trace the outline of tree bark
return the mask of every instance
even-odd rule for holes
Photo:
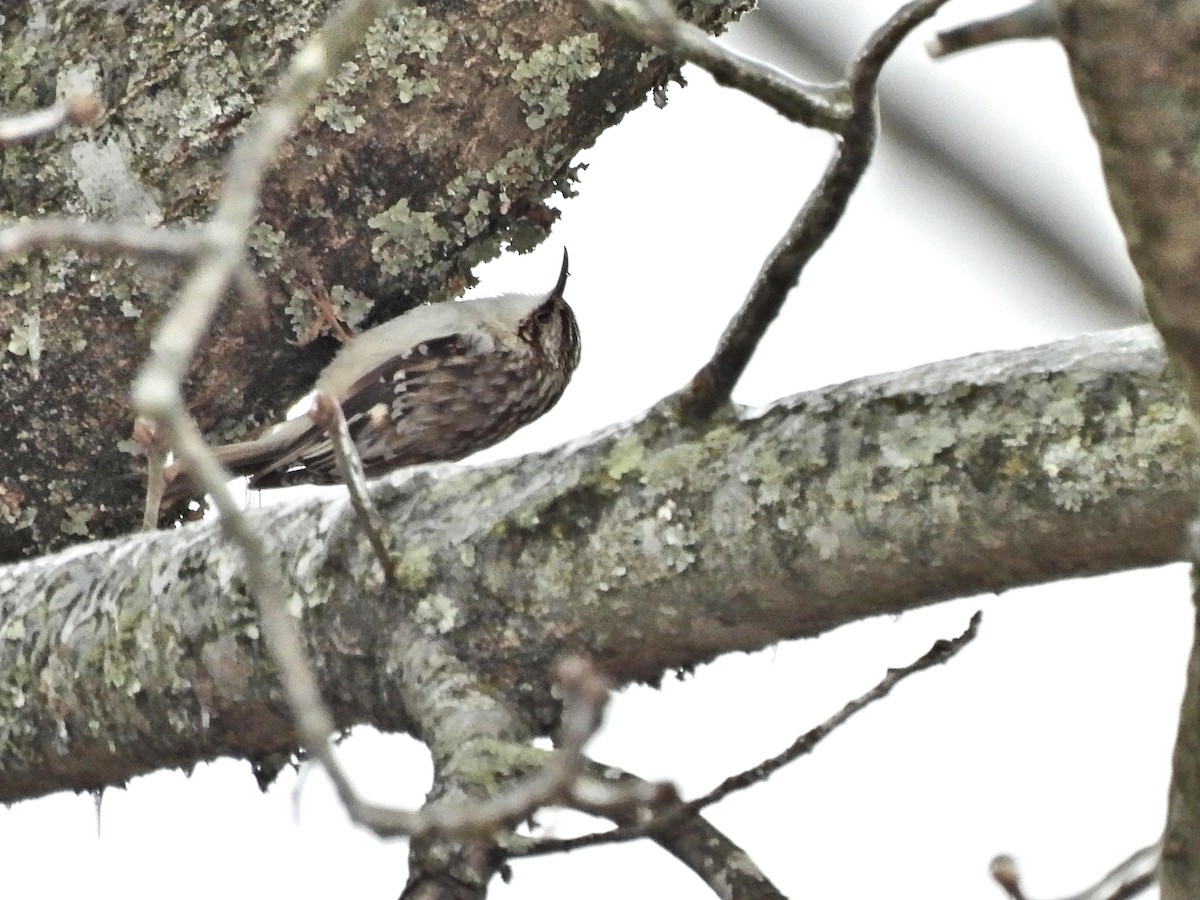
[[[553,729],[558,708],[545,675],[560,652],[586,651],[619,683],[660,678],[664,672],[941,599],[1179,559],[1198,481],[1183,392],[1148,332],[1135,330],[1014,353],[991,354],[785,400],[764,414],[684,430],[668,405],[579,446],[479,470],[419,469],[377,487],[402,580],[398,595],[385,597],[377,567],[344,500],[313,502],[258,513],[276,543],[321,681],[338,722],[410,731],[443,748],[443,770],[470,771],[470,752],[444,722],[482,710],[471,732],[517,743]],[[581,20],[573,4],[436,3],[393,12],[288,145],[265,192],[251,262],[263,281],[264,302],[229,304],[190,381],[194,415],[218,439],[277,417],[330,356],[329,321],[369,324],[465,287],[472,263],[542,239],[556,215],[546,199],[570,188],[573,156],[671,74],[670,64]],[[296,743],[247,598],[239,559],[204,526],[98,542],[0,571],[0,802],[120,783],[140,773],[231,754],[259,761]],[[221,159],[294,48],[321,22],[331,3],[214,3],[36,7],[0,20],[0,108],[28,111],[80,86],[100,95],[106,112],[97,126],[4,151],[0,214],[9,219],[50,214],[180,226],[203,220],[221,178]],[[8,560],[135,528],[140,487],[130,473],[128,386],[176,283],[175,272],[67,253],[44,253],[0,266],[0,401],[11,413],[0,421],[0,559]],[[1061,34],[1152,315],[1192,397],[1200,396],[1197,234],[1195,8],[1062,0]],[[1162,869],[1164,898],[1200,896],[1198,724],[1200,665],[1193,659],[1180,731]],[[498,861],[486,845],[461,857],[466,895],[479,896]],[[454,873],[430,847],[429,890]],[[474,785],[439,776],[439,789],[472,797]],[[437,652],[414,656],[414,626]],[[698,4],[718,27],[729,9]],[[471,707],[456,672],[470,672]],[[421,691],[437,678],[458,691]]]
[[[334,315],[353,327],[385,320],[420,302],[454,296],[471,283],[471,267],[508,247],[528,248],[544,238],[558,213],[546,203],[556,193],[570,194],[576,154],[673,75],[672,63],[584,20],[574,3],[396,4],[290,141],[268,180],[251,249],[266,303],[228,303],[193,371],[189,386],[192,413],[215,440],[229,440],[281,415],[308,387],[337,344],[327,336]],[[47,106],[68,90],[91,90],[103,100],[104,112],[95,126],[4,149],[0,215],[6,219],[55,215],[185,227],[206,217],[222,179],[222,159],[292,54],[335,5],[329,0],[165,3],[31,6],[0,19],[0,109],[22,111]],[[141,485],[134,474],[129,386],[177,281],[171,270],[53,250],[0,265],[0,405],[13,413],[0,419],[0,561],[135,529],[139,525]],[[697,17],[715,29],[746,6],[740,1],[699,9]]]
[[[1195,407],[1200,403],[1200,228],[1200,179],[1195,158],[1197,100],[1200,96],[1200,61],[1195,38],[1200,24],[1200,5],[1193,2],[1160,7],[1127,0],[1065,0],[1059,7],[1060,30],[1079,98],[1099,148],[1110,198],[1144,288],[1148,309]],[[1159,882],[1164,900],[1182,900],[1200,895],[1200,750],[1200,628],[1195,637],[1173,761],[1173,771]]]
[[[477,674],[534,733],[551,729],[558,710],[546,675],[558,655],[580,650],[595,659],[617,684],[653,680],[734,650],[750,650],[947,598],[1178,560],[1198,477],[1182,395],[1149,328],[1136,328],[1022,351],[985,354],[791,398],[758,415],[684,433],[662,409],[575,446],[479,469],[420,467],[379,483],[376,489],[403,590],[385,598],[377,563],[344,498],[285,504],[254,513],[276,546],[328,700],[340,726],[369,722],[383,729],[420,731],[432,713],[415,714],[398,679],[418,677],[399,637],[415,627],[446,645],[440,655]],[[228,755],[258,759],[294,744],[246,595],[240,560],[209,523],[168,532],[135,535],[0,569],[0,669],[8,673],[0,704],[0,801],[120,783],[138,773]]]

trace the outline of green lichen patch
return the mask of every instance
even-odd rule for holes
[[[44,347],[41,332],[41,321],[37,310],[27,314],[23,321],[13,325],[7,345],[7,351],[15,356],[27,358],[29,376],[37,381],[40,374],[40,362]]]
[[[456,628],[462,616],[461,605],[453,598],[441,592],[437,592],[424,597],[417,603],[414,613],[416,621],[426,629],[438,634],[447,634]]]
[[[394,7],[368,31],[365,43],[365,56],[371,66],[377,70],[385,72],[396,84],[396,98],[400,104],[410,103],[417,97],[438,93],[440,89],[438,79],[426,71],[427,65],[436,63],[449,42],[449,32],[441,21],[430,17],[426,8],[418,6]]]
[[[601,71],[598,56],[600,47],[598,34],[591,32],[581,35],[572,35],[556,45],[544,44],[526,57],[510,45],[502,44],[497,51],[501,61],[517,61],[511,76],[519,84],[519,95],[526,108],[526,124],[532,130],[538,130],[552,120],[567,115],[570,110],[569,95],[572,85],[597,77]]]
[[[381,233],[372,241],[372,255],[385,273],[398,276],[420,268],[433,261],[436,249],[450,239],[449,231],[437,222],[433,212],[411,210],[407,197],[402,199],[386,210],[368,219],[367,224]]]

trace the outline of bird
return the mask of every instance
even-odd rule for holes
[[[577,319],[564,297],[569,261],[565,247],[558,281],[548,294],[516,294],[420,306],[353,337],[321,372],[312,388],[338,400],[367,478],[375,478],[402,467],[437,461],[453,461],[495,444],[544,414],[559,401],[579,362],[581,348]],[[301,484],[331,484],[341,481],[332,443],[325,429],[306,415],[283,422],[257,438],[213,448],[218,460],[234,475],[249,476],[249,487],[256,490]],[[167,466],[164,505],[169,506],[196,493],[188,474],[177,465]]]

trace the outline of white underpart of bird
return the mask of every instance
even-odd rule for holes
[[[516,294],[421,306],[358,335],[338,352],[317,378],[313,390],[323,392],[339,401],[367,476],[372,477],[415,463],[456,460],[492,445],[542,415],[559,400],[578,363],[580,352],[578,325],[563,296],[569,263],[565,250],[558,282],[548,294]],[[330,484],[341,480],[327,433],[306,415],[286,421],[254,439],[214,448],[219,461],[235,475],[249,475],[252,489],[304,483]],[[186,473],[169,466],[166,502],[171,504],[195,492]]]

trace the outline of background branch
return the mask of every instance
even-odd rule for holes
[[[567,839],[549,839],[536,842],[521,850],[521,855],[541,855],[636,839],[669,830],[696,818],[704,810],[736,792],[763,782],[784,766],[813,751],[815,747],[857,713],[887,696],[896,685],[911,675],[937,665],[945,664],[976,637],[982,616],[978,611],[971,619],[967,628],[962,634],[952,639],[939,640],[927,653],[909,665],[889,670],[883,679],[870,690],[846,705],[834,715],[799,737],[784,751],[736,775],[728,777],[710,791],[685,803],[664,809],[651,819],[642,818],[618,829]]]
[[[46,108],[18,115],[11,115],[0,118],[0,149],[6,145],[32,139],[52,132],[65,125],[85,125],[90,123],[101,113],[99,99],[89,93],[74,93]]]
[[[1064,900],[1128,900],[1143,893],[1155,884],[1162,845],[1157,843],[1137,851],[1104,876],[1100,881],[1080,892],[1072,895]],[[1028,900],[1028,896],[1023,890],[1015,861],[1010,856],[1000,856],[993,860],[990,870],[994,879],[1013,900]]]
[[[1052,37],[1057,35],[1057,14],[1055,4],[1050,0],[1034,0],[1028,4],[1003,14],[969,23],[940,32],[926,44],[931,57],[939,58],[969,49],[1007,40]]]
[[[716,896],[725,900],[782,900],[784,895],[759,868],[746,851],[698,813],[650,833],[646,837],[677,858],[707,884]],[[654,787],[648,782],[608,765],[600,766],[592,763],[594,778],[603,779],[612,789],[645,791]],[[645,820],[647,811],[627,805],[616,809],[610,806],[588,808],[584,803],[579,807],[598,816],[609,818],[623,830]],[[518,855],[527,855],[527,851],[521,846]],[[544,846],[550,842],[537,842],[534,847]]]
[[[837,226],[873,155],[876,135],[875,87],[884,64],[906,34],[937,11],[946,0],[926,0],[906,5],[874,33],[852,63],[840,87],[850,104],[848,113],[837,129],[838,144],[819,182],[761,268],[740,310],[728,324],[711,359],[694,375],[680,399],[686,418],[705,418],[727,402],[770,324],[774,321],[804,269]]]
[[[1194,250],[1200,195],[1200,177],[1185,156],[1194,146],[1195,105],[1200,93],[1200,74],[1190,14],[1131,2],[1099,3],[1092,0],[1064,0],[1058,4],[1059,37],[1066,49],[1076,90],[1099,149],[1112,207],[1128,242],[1130,257],[1143,283],[1147,308],[1196,409],[1200,403],[1200,259]],[[1163,837],[1160,882],[1163,900],[1182,900],[1200,895],[1200,738],[1200,621],[1198,617],[1173,758],[1167,822]],[[1194,575],[1199,557],[1194,524],[1189,547]],[[1172,97],[1169,103],[1156,102],[1155,97]],[[1200,593],[1193,591],[1193,600],[1200,603]]]

